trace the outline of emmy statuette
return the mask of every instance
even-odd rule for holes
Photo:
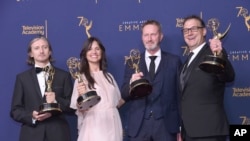
[[[39,110],[39,114],[43,114],[44,113],[49,112],[53,115],[57,115],[63,112],[62,111],[60,108],[60,104],[56,103],[50,103],[44,102],[41,106],[40,104]],[[55,69],[51,66],[44,68],[45,73],[44,75],[46,83],[46,91],[48,92],[52,92],[52,85],[54,77],[55,71]],[[45,96],[43,97],[44,99],[42,100],[46,101]],[[48,76],[47,78],[46,80],[46,76]]]
[[[218,74],[223,72],[226,64],[226,61],[222,58],[221,54],[220,56],[217,52],[214,52],[213,55],[209,55],[205,56],[204,60],[199,66],[200,69],[204,71],[209,73],[213,73]],[[218,33],[217,30],[219,26],[219,23],[217,19],[210,19],[208,22],[208,27],[213,31],[214,39],[220,39],[220,40],[224,38],[228,32],[231,24],[230,24],[224,33]]]
[[[147,79],[145,79],[141,78],[141,79],[136,80],[131,83],[130,85],[130,89],[129,93],[132,98],[141,98],[146,96],[150,94],[151,94],[152,90],[152,86]],[[130,56],[125,56],[125,64],[127,63],[130,68],[135,69],[135,73],[139,73],[140,72],[139,68],[140,58],[140,54],[139,50],[135,49],[132,49],[130,52]]]
[[[94,91],[92,90],[80,95],[77,99],[77,102],[79,109],[84,110],[86,110],[92,107],[101,101],[101,97],[97,95],[96,91]],[[67,65],[69,69],[71,75],[74,79],[78,80],[79,84],[81,82],[83,82],[83,80],[79,71],[80,64],[80,60],[79,59],[74,57],[70,57],[67,61]]]

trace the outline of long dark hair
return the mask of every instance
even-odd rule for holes
[[[107,60],[105,52],[105,48],[101,41],[96,37],[90,37],[84,42],[83,47],[80,53],[80,73],[83,73],[85,76],[88,82],[88,87],[91,89],[95,89],[94,85],[95,81],[93,77],[91,75],[89,64],[89,63],[86,57],[87,52],[89,51],[94,41],[96,41],[99,46],[101,50],[101,59],[99,65],[100,70],[102,70],[105,77],[108,81],[109,83],[114,84],[113,81],[112,77],[108,74],[107,69]]]

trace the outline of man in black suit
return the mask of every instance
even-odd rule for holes
[[[222,48],[222,44],[220,40],[215,38],[209,40],[210,44],[207,43],[205,37],[207,32],[205,24],[203,20],[197,16],[193,15],[185,18],[184,20],[182,32],[183,32],[184,39],[190,51],[193,54],[189,62],[182,67],[187,69],[185,71],[183,69],[180,76],[181,92],[181,114],[183,126],[182,127],[182,132],[184,136],[184,141],[225,141],[227,136],[229,133],[229,127],[227,118],[223,103],[224,97],[225,86],[226,82],[232,82],[235,77],[234,69],[228,59],[227,54],[224,48]],[[203,71],[199,66],[204,60],[207,55],[213,55],[214,51],[225,60],[226,64],[224,69],[220,72],[211,72]]]
[[[163,39],[163,35],[160,23],[154,20],[147,20],[142,26],[142,39],[144,46],[146,50],[140,56],[139,68],[140,72],[136,73],[134,69],[131,69],[131,66],[127,63],[125,70],[124,78],[124,82],[121,90],[122,96],[126,101],[129,106],[128,111],[128,118],[126,122],[128,124],[128,128],[125,131],[127,137],[129,141],[176,141],[180,134],[179,133],[180,120],[178,106],[178,74],[181,62],[178,56],[168,53],[164,51],[160,48],[160,43]],[[152,91],[148,96],[146,93],[144,97],[136,98],[132,95],[130,95],[130,84],[142,78],[146,78],[153,87]],[[149,73],[150,63],[150,56],[156,56],[155,61],[154,59],[155,67],[153,71],[155,73],[152,78]]]
[[[62,113],[56,114],[49,112],[41,113],[39,106],[45,103],[53,105],[52,103],[57,103],[62,111],[62,112],[71,111],[69,107],[73,86],[70,74],[63,70],[55,67],[51,65],[52,57],[52,49],[50,44],[48,40],[43,36],[39,36],[31,40],[28,46],[28,64],[34,67],[17,75],[15,84],[10,113],[12,118],[16,121],[22,123],[19,140],[22,141],[70,141],[70,129],[68,124],[63,114]],[[46,66],[53,67],[55,71],[53,77],[52,86],[51,84],[52,91],[46,91],[46,83],[48,79],[47,73],[45,71],[37,72],[36,73],[37,67],[45,68]],[[54,106],[44,110],[48,110],[51,108],[59,108]]]

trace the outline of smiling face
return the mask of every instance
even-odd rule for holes
[[[89,63],[92,64],[90,63],[95,64],[99,64],[102,57],[102,51],[98,43],[96,42],[98,41],[93,41],[92,45],[91,46],[88,50],[86,54],[86,57]]]
[[[200,45],[205,42],[205,36],[207,31],[206,30],[197,19],[189,19],[186,21],[185,22],[183,26],[183,33],[184,39],[190,50],[192,50],[196,48]]]
[[[51,54],[51,50],[50,49],[49,44],[45,39],[41,38],[38,39],[31,44],[30,49],[29,56],[34,59],[34,63],[40,66],[45,66],[48,62],[49,64],[49,59]]]
[[[160,48],[160,43],[163,37],[163,35],[160,30],[158,26],[154,24],[148,24],[144,26],[142,30],[142,40],[145,47],[148,52],[153,54],[159,50]]]

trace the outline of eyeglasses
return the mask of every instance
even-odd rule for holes
[[[188,34],[190,30],[192,32],[197,32],[198,30],[199,29],[204,27],[194,26],[190,28],[183,28],[182,30],[183,34]]]

